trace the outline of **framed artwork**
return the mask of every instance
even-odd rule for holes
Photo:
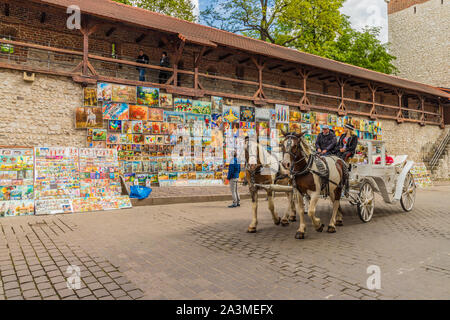
[[[212,121],[211,126],[212,129],[222,129],[223,125],[223,114],[221,113],[213,113],[211,117]]]
[[[148,107],[145,106],[131,105],[129,107],[129,119],[132,120],[147,120],[148,118]]]
[[[107,138],[106,140],[107,144],[119,144],[120,142],[120,134],[116,133],[109,133],[107,134]]]
[[[269,122],[270,120],[270,109],[262,108],[256,108],[255,113],[255,118],[256,122]]]
[[[102,106],[103,119],[106,120],[129,120],[129,105],[125,103],[104,103],[103,108]]]
[[[160,107],[168,109],[172,109],[173,107],[173,98],[172,94],[164,93],[160,93],[159,98],[160,96]]]
[[[276,104],[276,122],[279,123],[289,123],[289,106]]]
[[[140,105],[146,105],[152,107],[159,107],[160,91],[158,88],[154,88],[138,86],[137,89],[137,103]]]
[[[255,108],[253,107],[245,106],[241,106],[240,109],[240,120],[243,122],[255,122]]]
[[[239,107],[229,106],[224,106],[223,109],[223,121],[229,123],[234,123],[239,122],[240,118],[240,109]]]
[[[131,134],[132,132],[132,122],[130,121],[122,121],[122,133],[125,134]]]
[[[75,124],[75,129],[98,128],[103,128],[103,116],[101,107],[76,107]]]
[[[212,96],[211,99],[211,112],[213,113],[222,114],[223,111],[224,99],[225,98],[221,97]]]
[[[210,115],[211,113],[211,102],[209,101],[204,101],[194,100],[192,103],[192,111],[190,112],[197,114],[206,114]]]
[[[136,88],[135,86],[131,86],[114,84],[112,86],[112,94],[111,101],[115,102],[136,103]]]
[[[146,134],[151,134],[152,132],[152,122],[150,121],[143,121],[143,133]]]
[[[299,111],[298,110],[290,109],[290,117],[289,121],[292,122],[301,122],[302,118],[302,113]]]
[[[108,131],[110,132],[117,133],[121,133],[122,131],[122,121],[120,120],[109,120],[108,123]]]
[[[161,126],[160,122],[152,122],[152,133],[155,134],[160,134],[161,130]]]
[[[98,83],[97,86],[97,100],[100,101],[111,101],[112,97],[112,84],[104,83]]]
[[[94,129],[93,132],[92,139],[94,142],[97,141],[106,141],[107,135],[107,130],[105,129]]]
[[[175,111],[184,112],[192,112],[192,100],[188,98],[175,98],[174,101],[174,107]]]
[[[164,121],[170,123],[176,123],[183,124],[185,121],[185,114],[181,112],[173,111],[164,111]]]
[[[277,110],[273,109],[268,110],[270,111],[270,117],[269,124],[270,128],[275,128],[276,126],[276,111]]]
[[[137,121],[131,121],[132,131],[132,133],[137,133],[142,134],[143,132],[143,122],[139,120]]]
[[[164,119],[164,111],[163,109],[153,108],[149,108],[149,115],[148,119],[151,121],[163,121]]]
[[[136,144],[144,144],[145,138],[144,140],[144,135],[140,134],[133,134],[133,143]]]
[[[327,125],[328,121],[328,114],[324,113],[316,113],[316,123],[320,125]]]
[[[97,89],[95,88],[84,88],[84,106],[97,106]]]

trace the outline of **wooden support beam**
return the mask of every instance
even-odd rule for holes
[[[375,119],[377,118],[376,103],[376,95],[377,87],[375,86],[371,83],[369,83],[368,87],[372,94],[372,107],[370,113],[370,117],[371,119]]]
[[[175,51],[175,58],[173,62],[173,73],[171,77],[167,80],[166,85],[170,85],[172,82],[174,86],[178,86],[178,64],[181,59],[183,52],[185,44],[185,38],[180,36],[179,46],[178,47]]]
[[[418,123],[422,126],[425,126],[425,109],[424,100],[425,100],[423,96],[419,96],[419,109],[422,110],[421,116],[420,119],[420,123]]]
[[[311,72],[303,68],[300,69],[297,70],[297,71],[302,78],[303,86],[303,93],[302,97],[299,102],[301,111],[309,111],[310,109],[309,105],[311,104],[307,95],[307,80]]]
[[[438,98],[438,105],[440,116],[440,128],[443,129],[445,128],[445,122],[444,109],[441,100],[441,98]]]
[[[138,43],[139,43],[146,38],[147,35],[146,34],[141,34],[137,39],[136,37],[135,42]]]
[[[340,88],[340,94],[341,100],[338,109],[338,113],[340,116],[347,115],[347,112],[345,102],[344,87],[348,79],[345,79],[341,77],[338,77],[337,80],[339,84]]]
[[[206,47],[204,46],[203,46],[200,51],[197,55],[194,52],[194,88],[195,90],[199,89],[203,89],[203,87],[199,80],[199,65],[201,61],[204,56],[204,52],[206,51]]]
[[[404,122],[403,111],[402,109],[403,105],[402,99],[404,94],[403,91],[399,90],[396,91],[398,98],[398,105],[399,109],[396,116],[396,120],[399,124],[400,123]]]
[[[219,56],[219,57],[218,61],[222,61],[229,57],[233,55],[232,53],[226,53],[226,54]]]
[[[111,27],[105,34],[106,37],[110,37],[116,30],[116,29],[115,27]]]
[[[83,37],[83,54],[82,69],[82,73],[84,76],[88,76],[88,72],[90,69],[90,71],[94,70],[92,74],[96,74],[95,70],[89,62],[89,36],[96,31],[99,26],[98,24],[91,24],[88,18],[85,18],[85,24],[81,27],[80,32],[82,33]]]

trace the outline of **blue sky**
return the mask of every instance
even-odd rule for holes
[[[384,0],[347,0],[342,8],[341,12],[349,16],[353,27],[360,31],[365,25],[381,27],[381,32],[380,39],[383,43],[388,41],[387,16],[387,5]],[[216,3],[221,0],[190,0],[195,4],[199,2],[200,11],[204,9],[211,3]]]

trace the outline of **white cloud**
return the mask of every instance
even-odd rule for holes
[[[200,9],[200,7],[199,0],[190,0],[193,5],[195,6],[194,11],[195,16],[199,17]]]
[[[372,26],[381,27],[381,31],[379,39],[384,43],[388,41],[388,31],[387,8],[387,3],[383,0],[347,0],[341,10],[342,13],[349,16],[353,27],[358,30],[360,30],[366,26]]]

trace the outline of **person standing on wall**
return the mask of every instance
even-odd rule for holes
[[[144,52],[141,48],[139,51],[139,55],[136,61],[137,63],[144,64],[149,64],[149,58]],[[146,81],[146,68],[141,67],[137,67],[137,70],[139,70],[139,81]]]
[[[170,67],[170,63],[169,58],[167,54],[167,52],[163,52],[160,61],[160,66],[163,67],[168,68]],[[169,72],[164,70],[161,70],[159,73],[159,83],[162,84],[166,83],[169,78]]]
[[[227,179],[229,180],[231,192],[232,194],[233,204],[229,206],[229,208],[233,208],[241,206],[240,205],[240,197],[238,191],[238,185],[239,175],[241,170],[240,165],[237,158],[237,152],[235,151],[233,155],[233,159],[229,165],[229,167]]]
[[[324,156],[331,155],[334,150],[336,146],[337,141],[336,137],[335,132],[326,125],[324,125],[322,129],[322,131],[318,136],[316,142],[316,150],[320,155]]]
[[[354,130],[354,126],[350,124],[346,124],[344,130],[344,134],[341,135],[337,144],[336,148],[334,152],[337,156],[346,161],[354,156],[358,143],[358,137],[353,134]]]

